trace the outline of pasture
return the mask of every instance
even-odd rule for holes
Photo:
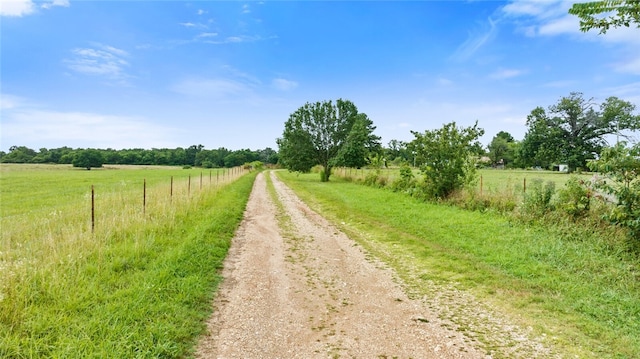
[[[210,300],[219,279],[217,274],[234,232],[241,218],[255,176],[239,168],[215,170],[185,169],[174,167],[106,167],[89,171],[59,165],[2,165],[0,179],[1,220],[0,257],[0,358],[52,357],[76,358],[95,357],[183,357],[190,352],[197,336],[204,328],[203,321],[210,313]],[[95,230],[91,229],[91,185],[94,189]]]
[[[536,181],[551,182],[555,184],[556,189],[561,188],[568,181],[571,176],[576,176],[581,179],[589,181],[593,178],[593,173],[578,173],[569,174],[561,172],[511,169],[507,170],[485,168],[478,170],[478,177],[474,187],[478,193],[497,195],[520,195]],[[364,180],[367,175],[373,173],[376,169],[362,168],[364,169],[342,168],[338,168],[334,170],[335,175],[344,178],[350,178],[356,180]],[[384,168],[380,170],[380,177],[384,178],[386,183],[391,183],[399,177],[399,172],[397,168]],[[420,171],[415,168],[413,172],[416,177],[420,178]]]

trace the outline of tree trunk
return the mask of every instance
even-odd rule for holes
[[[323,170],[323,172],[321,176],[321,181],[324,182],[328,182],[331,172],[331,167],[329,166],[325,166]]]

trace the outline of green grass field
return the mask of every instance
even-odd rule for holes
[[[570,174],[559,172],[527,170],[509,170],[487,169],[483,169],[478,171],[479,176],[481,176],[482,182],[483,193],[498,194],[508,192],[521,193],[535,181],[554,182],[556,189],[563,187],[568,180],[573,176],[577,176],[584,180],[589,180],[593,177],[593,173]],[[480,185],[480,178],[475,186],[479,191]]]
[[[0,180],[1,217],[0,261],[0,358],[68,358],[109,357],[172,358],[189,356],[210,312],[210,301],[219,280],[218,274],[235,230],[241,219],[255,175],[236,169],[220,172],[196,169],[121,167],[87,171],[64,166],[3,165]],[[95,187],[96,226],[93,234],[90,225],[90,185]],[[143,181],[147,182],[146,207],[143,208]]]
[[[417,296],[435,297],[433,282],[469,291],[482,300],[503,310],[524,328],[531,327],[534,333],[553,345],[563,357],[596,358],[640,358],[640,261],[633,255],[609,246],[607,241],[585,231],[580,239],[569,240],[555,229],[515,223],[496,213],[467,211],[454,207],[425,203],[403,194],[347,182],[336,176],[328,183],[320,183],[318,173],[301,175],[278,171],[279,176],[316,210],[331,220],[373,254],[394,268]],[[475,318],[462,308],[454,319],[461,328],[476,328],[483,318]],[[491,333],[477,333],[488,351],[492,349]],[[497,175],[512,175],[509,171],[492,173],[495,183],[506,182]],[[510,357],[505,353],[495,352],[496,357]],[[514,173],[515,182],[520,174]]]
[[[245,207],[255,174],[174,168],[109,168],[87,171],[65,166],[0,165],[0,358],[61,358],[118,357],[165,358],[188,357],[210,311],[210,301],[219,280],[217,273]],[[493,212],[479,213],[421,202],[399,193],[359,185],[334,176],[330,183],[320,183],[318,174],[299,175],[277,172],[306,202],[331,220],[373,254],[395,269],[415,296],[434,296],[432,283],[446,284],[474,294],[481,300],[506,312],[512,319],[554,345],[564,356],[584,358],[640,358],[640,260],[629,253],[611,247],[607,241],[585,232],[583,237],[568,240],[553,229],[515,223]],[[491,171],[482,173],[488,187],[520,182],[522,175],[532,179],[546,173]],[[477,328],[480,321],[461,308],[454,319],[460,328]],[[96,229],[92,234],[90,223],[90,185],[95,185]],[[509,357],[492,347],[490,332],[474,333],[496,357]],[[142,183],[147,180],[147,203],[143,212]],[[546,179],[561,181],[569,176],[551,172]],[[174,179],[173,196],[169,196],[171,175]]]

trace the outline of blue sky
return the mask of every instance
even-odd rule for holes
[[[537,106],[547,107],[575,90],[599,103],[614,95],[640,106],[640,28],[612,30],[605,35],[580,32],[577,18],[566,13],[572,1],[415,1],[408,2],[320,1],[46,1],[0,0],[0,69],[1,121],[0,150],[7,151],[11,145],[23,145],[34,149],[66,146],[86,148],[171,148],[202,144],[208,149],[224,147],[232,150],[274,148],[290,114],[307,102],[348,98],[373,121],[385,145],[392,139],[411,141],[413,131],[432,130],[454,120],[460,126],[471,126],[476,120],[486,133],[481,142],[487,144],[498,131],[507,131],[520,141],[526,132],[525,117]]]

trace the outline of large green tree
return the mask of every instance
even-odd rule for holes
[[[72,163],[74,167],[80,167],[85,168],[89,170],[93,167],[97,168],[102,167],[104,160],[102,154],[99,150],[93,149],[86,149],[84,150],[78,150],[75,155]]]
[[[565,163],[569,165],[569,169],[584,168],[588,160],[595,158],[606,144],[606,136],[616,134],[622,137],[625,130],[637,130],[640,126],[640,116],[634,115],[635,105],[615,97],[610,97],[598,107],[592,99],[584,99],[583,94],[578,92],[572,92],[569,96],[561,98],[555,105],[549,106],[547,110],[540,107],[535,108],[527,118],[528,130],[521,145],[520,155],[525,165],[547,167],[552,164]]]
[[[488,155],[494,165],[499,164],[505,165],[510,164],[514,161],[515,153],[515,141],[511,134],[505,131],[501,131],[495,135],[488,147],[489,152]]]
[[[598,29],[601,34],[606,33],[611,27],[615,28],[624,26],[628,27],[635,23],[638,28],[640,28],[640,0],[604,0],[602,1],[594,1],[583,3],[576,3],[569,9],[569,13],[580,17],[580,29],[584,32],[594,29]]]
[[[470,128],[457,127],[455,121],[444,125],[441,129],[426,131],[422,133],[411,131],[416,138],[409,143],[409,148],[415,153],[421,172],[424,176],[424,186],[425,196],[429,198],[445,198],[455,191],[462,188],[467,184],[474,180],[476,174],[475,169],[475,163],[480,147],[478,139],[484,134],[484,130],[478,127],[477,122]]]
[[[308,172],[313,166],[319,165],[323,166],[322,181],[328,181],[333,167],[337,165],[354,166],[360,166],[364,164],[369,153],[380,149],[380,138],[373,134],[375,127],[370,119],[363,113],[359,113],[356,106],[350,101],[339,99],[334,103],[330,101],[307,103],[292,113],[286,122],[282,137],[277,139],[279,149],[280,161],[288,170],[295,171]]]

